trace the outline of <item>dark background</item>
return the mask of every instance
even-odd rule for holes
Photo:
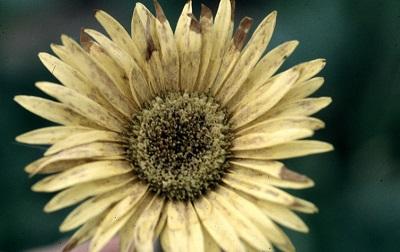
[[[337,150],[327,154],[290,161],[288,166],[311,177],[317,182],[315,188],[293,193],[315,202],[320,209],[320,213],[312,216],[304,216],[312,231],[307,235],[288,232],[299,251],[399,251],[400,225],[400,158],[398,145],[400,141],[400,0],[300,0],[294,1],[272,0],[237,0],[237,19],[247,15],[253,17],[257,23],[268,13],[274,10],[278,11],[277,29],[269,49],[287,40],[298,39],[302,43],[283,68],[304,61],[321,57],[328,59],[328,65],[320,75],[326,77],[326,83],[317,95],[333,97],[333,104],[317,115],[327,122],[327,127],[315,136],[333,143]],[[51,195],[30,192],[30,187],[36,179],[30,179],[23,171],[24,166],[40,156],[44,149],[24,146],[13,141],[15,136],[32,129],[49,125],[49,123],[18,107],[12,99],[15,94],[38,94],[33,85],[35,81],[54,80],[37,59],[38,51],[49,51],[50,42],[59,42],[59,34],[65,33],[77,38],[81,26],[99,28],[92,16],[92,9],[104,9],[123,23],[130,31],[130,18],[135,1],[9,0],[0,0],[0,7],[0,177],[0,251],[18,251],[55,242],[62,237],[57,227],[70,209],[49,215],[42,212],[42,208]],[[183,0],[160,0],[173,26],[183,5]],[[215,10],[218,1],[203,1]],[[143,2],[152,9],[150,1]],[[194,1],[197,9],[200,1]]]

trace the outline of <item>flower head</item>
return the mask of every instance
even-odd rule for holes
[[[78,229],[65,247],[65,252],[86,241],[91,239],[90,251],[99,251],[115,235],[119,234],[121,251],[152,251],[153,241],[159,237],[164,251],[237,251],[256,250],[271,251],[274,246],[283,251],[295,251],[288,238],[275,223],[302,232],[307,232],[308,228],[294,212],[313,213],[318,210],[313,204],[289,194],[278,188],[304,189],[313,186],[313,180],[288,169],[280,160],[330,151],[332,146],[321,141],[303,140],[325,126],[323,122],[310,116],[325,107],[331,102],[330,98],[307,98],[323,84],[323,78],[315,77],[326,63],[322,59],[306,62],[276,74],[282,64],[298,45],[297,41],[286,42],[263,55],[275,27],[276,11],[269,14],[261,23],[247,42],[247,36],[253,20],[245,17],[234,32],[233,21],[234,1],[221,0],[216,16],[203,4],[199,21],[193,14],[191,1],[186,3],[174,32],[159,5],[155,0],[156,17],[139,2],[134,9],[130,34],[115,20],[104,11],[97,11],[95,15],[110,37],[91,29],[82,29],[80,44],[65,35],[61,37],[62,45],[50,45],[57,58],[47,53],[39,53],[40,60],[63,85],[40,81],[35,86],[56,100],[27,96],[18,96],[14,99],[26,109],[59,125],[35,130],[16,137],[22,143],[51,145],[42,158],[28,165],[25,170],[30,174],[50,174],[33,186],[35,192],[58,192],[46,206],[44,211],[51,212],[80,203],[61,224],[60,231]]]

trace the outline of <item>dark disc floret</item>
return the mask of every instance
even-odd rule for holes
[[[128,157],[132,164],[136,176],[147,183],[153,192],[162,194],[173,200],[194,200],[219,184],[228,167],[227,160],[232,139],[228,122],[227,113],[210,97],[202,94],[170,93],[163,97],[158,97],[153,100],[141,111],[132,118],[132,122],[127,131],[128,144],[127,151]]]

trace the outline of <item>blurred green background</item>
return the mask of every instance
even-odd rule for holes
[[[289,167],[306,174],[315,180],[317,187],[293,194],[305,197],[318,205],[321,213],[311,216],[304,216],[312,231],[307,235],[287,231],[299,251],[400,251],[400,150],[400,0],[301,0],[293,1],[271,0],[237,0],[237,20],[244,16],[252,16],[257,23],[270,11],[277,10],[279,14],[276,32],[269,49],[287,40],[298,39],[302,43],[294,54],[285,64],[284,68],[303,61],[321,57],[328,59],[328,65],[321,74],[327,82],[317,95],[333,97],[333,105],[317,115],[327,122],[327,128],[318,133],[316,137],[334,143],[335,152],[308,158],[302,158],[288,162]],[[39,51],[49,51],[50,42],[59,42],[59,34],[65,33],[77,38],[81,27],[99,28],[92,16],[92,9],[105,9],[129,28],[131,14],[135,1],[116,1],[96,0],[88,1],[66,0],[0,0],[0,7],[0,165],[0,251],[19,251],[55,242],[62,237],[57,227],[70,209],[52,214],[43,213],[42,208],[51,195],[32,193],[29,188],[37,178],[31,179],[23,172],[23,166],[42,155],[43,149],[24,146],[13,141],[15,136],[32,129],[49,125],[49,123],[29,113],[16,105],[12,99],[15,94],[41,94],[32,86],[36,80],[54,80],[36,58]],[[175,24],[184,0],[160,0],[171,23]],[[218,1],[203,1],[215,10]],[[200,1],[194,1],[198,11]],[[142,1],[149,7],[150,1]]]

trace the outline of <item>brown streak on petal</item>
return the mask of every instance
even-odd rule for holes
[[[289,206],[294,207],[303,207],[304,205],[297,201],[295,201]]]
[[[233,38],[234,44],[236,48],[236,49],[240,51],[242,49],[246,39],[248,33],[250,29],[253,22],[253,19],[248,17],[246,17],[242,19],[238,28]]]
[[[291,181],[300,182],[306,182],[308,181],[307,177],[290,170],[285,167],[284,166],[281,170],[280,174],[280,178]]]
[[[63,252],[68,252],[75,248],[77,245],[77,240],[72,240],[68,242],[64,247],[62,251]]]
[[[203,4],[201,4],[201,12],[200,16],[208,19],[212,19],[213,17],[212,11],[205,5]]]
[[[161,6],[157,0],[153,0],[153,4],[155,7],[157,19],[162,23],[166,22],[167,20],[163,10]]]
[[[146,54],[146,59],[148,62],[151,58],[154,51],[156,51],[155,45],[153,40],[151,36],[150,27],[150,18],[148,13],[146,13],[147,15],[146,27],[145,32],[147,45]]]
[[[236,4],[235,0],[231,0],[231,19],[233,23],[235,16],[235,12]]]

